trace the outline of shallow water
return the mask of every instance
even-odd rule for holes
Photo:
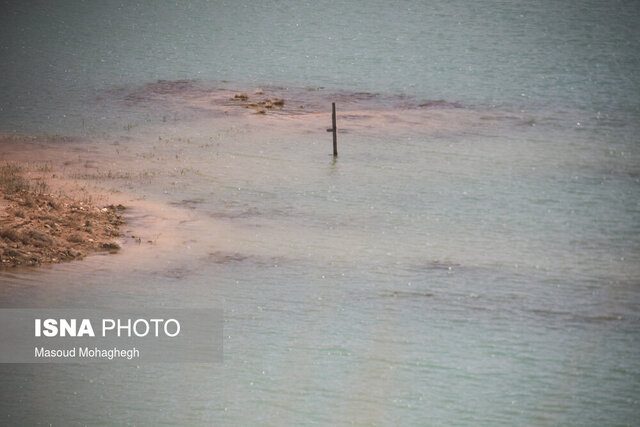
[[[147,236],[158,244],[127,242],[121,254],[35,270],[1,272],[0,302],[4,307],[221,306],[225,309],[225,362],[219,365],[154,365],[134,367],[109,365],[2,366],[2,415],[11,422],[181,424],[503,424],[633,424],[638,417],[640,365],[637,359],[640,292],[640,153],[637,142],[639,112],[637,4],[621,2],[536,3],[440,2],[431,5],[372,3],[227,3],[183,5],[105,2],[64,8],[4,6],[2,31],[2,63],[3,131],[73,135],[76,141],[55,143],[86,171],[75,176],[107,190],[122,190],[183,212],[165,231]],[[234,91],[252,94],[258,87],[287,99],[288,114],[256,115],[227,100]],[[330,157],[330,101],[338,102],[340,157]],[[144,212],[133,209],[128,215],[130,230],[149,230]]]

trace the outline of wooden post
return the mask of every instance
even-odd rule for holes
[[[336,111],[335,102],[333,102],[332,105],[332,122],[333,130],[332,128],[333,134],[333,157],[337,157],[338,154],[337,149],[337,136],[336,115]]]

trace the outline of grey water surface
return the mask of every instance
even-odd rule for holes
[[[138,172],[151,178],[133,182],[130,189],[147,198],[187,209],[197,219],[178,226],[179,251],[159,246],[140,265],[123,253],[35,270],[0,272],[1,307],[220,307],[224,308],[224,363],[121,365],[1,365],[0,423],[20,425],[160,425],[635,425],[640,417],[640,125],[640,3],[631,1],[352,1],[222,1],[105,1],[97,2],[0,2],[0,132],[33,135],[68,135],[93,141],[117,141],[122,152],[142,153]],[[340,134],[340,158],[330,158],[330,135],[323,131],[289,132],[263,127],[242,126],[189,109],[172,109],[154,102],[121,102],[128,94],[159,80],[187,80],[205,88],[274,88],[311,99],[336,93],[368,93],[376,106],[392,109],[403,99],[416,103],[443,100],[450,106],[433,112],[449,127],[390,127]],[[143,220],[132,215],[129,222],[133,228]]]

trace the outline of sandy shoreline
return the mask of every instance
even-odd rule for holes
[[[428,129],[432,134],[461,132],[483,120],[480,114],[461,105],[442,101],[420,101],[404,97],[383,97],[367,93],[336,94],[281,88],[246,88],[238,90],[204,87],[194,80],[153,82],[136,89],[113,90],[108,98],[96,101],[137,107],[155,114],[188,111],[198,112],[188,126],[168,124],[161,133],[152,128],[146,130],[140,145],[126,143],[134,138],[127,132],[138,123],[133,122],[124,127],[128,134],[98,137],[32,136],[0,135],[0,163],[20,166],[29,182],[46,184],[47,189],[29,211],[25,197],[1,195],[5,202],[0,211],[7,234],[0,241],[4,248],[2,265],[36,265],[78,259],[97,251],[117,251],[117,245],[139,254],[141,248],[160,244],[169,247],[184,245],[187,239],[180,231],[181,224],[201,220],[207,232],[228,234],[211,219],[195,213],[175,200],[147,200],[144,188],[153,188],[154,182],[161,182],[174,192],[177,185],[191,185],[190,174],[200,178],[205,165],[185,154],[191,142],[182,132],[213,134],[202,147],[218,144],[215,130],[219,124],[233,132],[247,128],[260,129],[275,135],[316,134],[327,141],[326,129],[330,126],[329,100],[338,101],[338,132],[365,135],[392,130],[397,133],[417,127]],[[127,218],[142,218],[135,227],[123,226],[119,214]],[[32,245],[25,245],[30,235],[42,237]],[[108,207],[119,205],[127,207],[123,212]],[[67,217],[68,229],[58,229]],[[64,207],[66,211],[53,210],[52,205]],[[143,262],[127,256],[127,262]],[[10,256],[17,250],[23,250],[20,255]],[[215,174],[206,178],[216,182]],[[57,240],[56,233],[67,238]]]
[[[117,239],[122,235],[119,228],[126,222],[119,213],[125,209],[123,205],[107,205],[101,200],[94,201],[94,196],[77,194],[75,186],[68,184],[64,186],[54,180],[60,173],[49,163],[44,164],[30,163],[16,155],[10,161],[6,151],[27,143],[28,138],[12,137],[0,137],[0,145],[3,149],[3,162],[0,166],[0,269],[22,266],[36,266],[80,259],[91,253],[100,251],[117,252],[121,247]]]
[[[87,161],[71,160],[80,147],[88,146],[90,142],[47,137],[0,135],[0,249],[0,269],[26,266],[30,267],[79,260],[92,253],[119,253],[123,247],[135,257],[145,248],[176,245],[180,241],[173,230],[176,225],[189,219],[183,210],[120,191],[115,192],[81,177],[86,173]],[[97,162],[107,162],[104,156],[96,153],[92,158]],[[131,218],[135,224],[127,224]]]

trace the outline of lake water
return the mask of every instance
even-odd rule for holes
[[[3,4],[0,8],[0,131],[7,133],[50,136],[88,170],[81,178],[113,191],[122,190],[180,211],[183,218],[150,238],[158,245],[127,243],[120,254],[34,270],[0,272],[1,307],[224,307],[224,364],[154,365],[0,365],[3,423],[28,424],[336,425],[634,425],[640,417],[640,146],[640,26],[640,4],[626,1],[506,2],[483,1],[383,2],[102,2]],[[232,102],[213,105],[211,99],[260,89],[282,97],[297,110],[288,114],[249,115]],[[339,158],[331,158],[330,102],[338,105]],[[146,217],[135,209],[127,215],[131,229],[145,228]]]

